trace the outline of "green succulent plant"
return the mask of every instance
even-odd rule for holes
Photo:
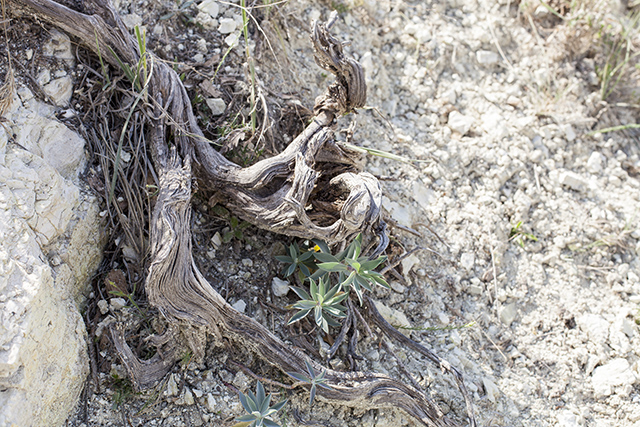
[[[339,282],[343,288],[350,287],[355,291],[362,306],[363,299],[363,288],[370,291],[372,290],[372,285],[377,284],[389,288],[389,286],[382,274],[374,271],[379,265],[386,261],[387,256],[380,256],[372,260],[365,256],[361,256],[362,237],[360,233],[349,246],[345,250],[334,256],[326,252],[315,252],[314,256],[320,262],[317,266],[319,270],[314,274],[319,276],[323,272],[337,272],[339,275]]]
[[[295,243],[289,246],[289,255],[279,256],[274,257],[281,262],[286,263],[282,273],[286,277],[290,277],[298,268],[305,278],[311,276],[311,268],[313,268],[313,251],[308,251],[302,252],[299,246]]]
[[[346,307],[340,304],[349,294],[342,291],[340,283],[329,290],[328,276],[319,278],[318,282],[310,278],[310,292],[298,287],[293,287],[292,290],[302,299],[286,308],[301,310],[289,320],[288,324],[294,323],[304,318],[313,311],[313,315],[316,325],[322,328],[324,332],[328,333],[328,326],[341,326],[331,317],[342,318],[346,317]]]
[[[239,391],[239,398],[242,406],[249,414],[237,418],[236,421],[241,422],[250,422],[249,427],[281,427],[271,419],[274,414],[283,408],[287,401],[286,399],[270,407],[271,394],[266,395],[263,385],[258,381],[255,395],[250,391],[245,395]]]
[[[305,360],[305,362],[309,376],[301,374],[295,373],[286,373],[295,379],[299,381],[307,383],[311,385],[310,392],[310,399],[309,403],[312,407],[317,391],[317,387],[328,389],[333,388],[327,384],[327,379],[325,378],[326,370],[318,374],[317,375],[314,369],[309,362]]]

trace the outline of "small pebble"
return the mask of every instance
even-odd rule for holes
[[[244,301],[240,299],[231,306],[237,311],[241,313],[244,313],[247,305]]]
[[[218,31],[222,34],[229,34],[236,30],[236,22],[234,19],[226,18],[222,18],[219,20],[219,24]]]
[[[226,103],[220,98],[210,98],[206,99],[206,105],[210,108],[212,115],[216,116],[221,115],[225,112],[226,108]]]
[[[476,58],[478,62],[483,65],[492,65],[497,64],[500,58],[498,54],[494,52],[490,51],[482,50],[476,51]]]
[[[105,315],[109,310],[109,303],[105,300],[99,300],[97,304],[101,314]]]
[[[111,298],[110,301],[110,305],[112,310],[119,310],[123,308],[126,304],[126,300],[122,298],[118,297],[116,298]]]
[[[457,111],[453,111],[449,114],[448,121],[448,125],[451,130],[457,132],[461,135],[465,135],[470,129],[473,123],[473,118],[464,115]]]
[[[217,2],[217,0],[204,0],[203,2],[198,5],[198,9],[203,12],[207,14],[212,18],[216,18],[219,12],[219,6]]]
[[[281,278],[275,277],[274,277],[272,281],[272,290],[274,294],[276,297],[280,297],[284,296],[288,293],[290,289],[290,285],[288,281],[280,279]]]

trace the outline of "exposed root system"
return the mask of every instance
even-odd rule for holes
[[[203,353],[204,343],[195,338],[194,328],[213,334],[221,345],[232,343],[254,353],[283,372],[306,372],[305,361],[311,359],[300,350],[285,343],[262,325],[232,308],[201,274],[192,257],[191,214],[192,182],[196,177],[199,184],[216,193],[237,216],[261,228],[291,236],[322,239],[331,244],[348,240],[358,233],[382,230],[376,252],[382,252],[387,241],[380,218],[381,189],[373,175],[358,170],[353,155],[333,142],[333,128],[336,118],[365,105],[366,88],[362,69],[358,63],[344,55],[341,43],[327,32],[330,25],[314,24],[311,37],[317,64],[336,76],[336,81],[316,101],[313,120],[282,153],[244,168],[232,163],[215,150],[199,128],[185,89],[173,68],[145,52],[149,70],[138,96],[145,121],[146,143],[158,181],[158,192],[149,226],[149,260],[144,287],[149,300],[175,327],[153,341],[159,352],[149,361],[141,361],[130,350],[120,329],[112,329],[112,337],[137,388],[148,387],[165,375],[177,357],[173,336],[179,332],[188,335],[195,354]],[[34,17],[58,27],[77,38],[88,48],[97,52],[98,45],[103,57],[117,67],[120,61],[135,65],[140,59],[139,48],[112,7],[104,0],[83,0],[78,11],[51,0],[8,0],[13,13]],[[319,389],[319,396],[327,401],[360,408],[393,407],[401,408],[427,426],[456,426],[423,391],[384,375],[358,372],[341,372],[325,368],[313,360],[314,369],[325,371],[330,389]],[[422,347],[400,340],[404,344],[425,355],[442,369],[453,373],[466,399],[470,425],[475,425],[472,408],[459,372]],[[371,318],[387,334],[399,339],[376,315],[375,308],[368,300],[366,306]],[[317,188],[320,177],[328,184],[327,188]]]

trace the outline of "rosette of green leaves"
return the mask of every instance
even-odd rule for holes
[[[327,276],[319,278],[318,282],[310,278],[310,292],[298,287],[293,287],[292,290],[302,299],[286,308],[301,310],[289,320],[288,324],[294,323],[304,318],[313,311],[313,315],[316,325],[322,328],[324,332],[328,333],[328,326],[336,327],[341,325],[332,318],[342,318],[346,317],[346,307],[340,304],[348,295],[341,290],[341,285],[339,284],[330,289]]]
[[[298,269],[302,275],[301,280],[302,281],[307,277],[311,276],[311,269],[314,269],[313,251],[301,251],[300,247],[295,243],[290,245],[288,251],[290,255],[280,255],[274,257],[279,261],[285,263],[285,266],[282,272],[284,277],[289,277]]]
[[[271,394],[266,395],[265,390],[261,383],[258,381],[255,395],[250,391],[245,395],[239,391],[239,398],[243,407],[249,414],[237,418],[236,421],[241,422],[250,422],[249,427],[279,427],[281,426],[270,419],[276,412],[283,408],[287,401],[286,399],[270,407]]]
[[[377,284],[389,288],[389,286],[382,274],[374,271],[379,265],[386,261],[387,256],[381,256],[372,260],[365,256],[361,256],[362,238],[360,233],[349,246],[345,250],[334,256],[326,252],[320,252],[314,253],[315,258],[320,262],[317,266],[319,270],[313,276],[323,274],[319,272],[335,272],[339,274],[339,282],[343,288],[351,287],[356,293],[361,305],[363,301],[362,294],[364,289],[372,291],[372,284]]]
[[[304,360],[309,374],[308,376],[302,374],[294,373],[287,372],[288,375],[299,381],[307,383],[311,385],[310,394],[310,399],[309,403],[311,407],[312,406],[316,395],[317,387],[328,389],[333,388],[327,384],[327,379],[325,378],[326,370],[321,373],[317,374],[309,362],[310,361]]]

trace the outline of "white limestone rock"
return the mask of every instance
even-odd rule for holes
[[[219,6],[216,0],[205,0],[197,6],[199,10],[207,14],[212,18],[216,18],[219,12]]]
[[[593,152],[587,161],[586,168],[590,173],[595,174],[600,174],[603,170],[605,159],[603,155],[599,152]]]
[[[218,26],[218,20],[214,18],[213,18],[207,13],[203,12],[199,12],[196,17],[196,22],[204,27],[204,29],[211,31],[215,30]]]
[[[55,104],[55,105],[63,107],[68,106],[72,95],[73,86],[73,82],[71,77],[69,75],[54,79],[43,86],[43,90],[51,99]]]
[[[7,114],[8,126],[15,135],[15,142],[33,154],[40,157],[60,174],[61,178],[74,179],[83,168],[86,162],[86,155],[84,150],[85,140],[56,119],[52,108],[33,99],[17,103],[20,105],[11,113]],[[30,92],[26,91],[22,98],[29,98]]]
[[[0,267],[0,391],[0,425],[61,425],[74,407],[88,372],[86,329],[77,308],[86,293],[89,278],[100,261],[103,235],[96,199],[83,193],[73,182],[62,175],[62,171],[75,178],[79,172],[68,163],[62,168],[60,158],[46,149],[53,145],[62,147],[67,143],[81,140],[80,152],[85,144],[77,134],[56,133],[64,126],[52,118],[50,107],[34,101],[23,87],[18,91],[26,102],[15,99],[6,117],[6,124],[17,136],[20,145],[8,143],[4,128],[0,128]],[[84,162],[75,162],[76,169]],[[56,134],[63,141],[55,141]],[[30,131],[21,132],[28,126]]]
[[[400,327],[400,331],[406,334],[408,330],[404,328],[411,328],[412,326],[405,314],[400,311],[393,308],[389,307],[382,303],[378,301],[374,301],[375,306],[385,320],[395,327]]]
[[[241,299],[237,301],[231,306],[235,309],[235,310],[241,313],[244,313],[247,305],[245,301]]]
[[[517,303],[509,303],[502,308],[499,315],[501,322],[507,326],[510,326],[516,318],[518,313],[517,307]]]
[[[42,47],[42,54],[45,56],[55,57],[73,63],[74,61],[74,57],[71,48],[71,44],[69,36],[54,28],[49,30],[51,37]]]
[[[566,124],[561,127],[565,135],[565,137],[568,142],[572,142],[575,141],[576,137],[577,137],[575,131],[572,126],[571,124]]]
[[[559,183],[572,189],[576,191],[582,191],[587,187],[588,183],[585,178],[576,173],[566,170],[564,170],[559,173],[558,178]]]
[[[224,40],[226,45],[230,47],[234,47],[237,46],[239,39],[239,34],[237,33],[230,33]]]
[[[492,403],[496,402],[500,394],[500,390],[492,379],[485,377],[483,377],[482,381],[487,397]]]
[[[473,117],[466,116],[457,111],[452,111],[448,117],[448,127],[453,131],[457,132],[461,135],[465,135],[470,129],[473,124]]]
[[[218,31],[222,34],[229,34],[235,31],[237,25],[235,20],[230,18],[222,18],[219,20],[219,24]]]
[[[497,64],[500,58],[498,54],[492,51],[482,50],[476,51],[476,58],[479,64],[486,65],[492,65]]]
[[[600,398],[608,396],[614,393],[616,388],[626,385],[633,385],[636,381],[636,376],[627,360],[623,358],[618,358],[612,360],[606,364],[598,367],[593,371],[592,378],[592,384],[596,398]]]
[[[586,313],[576,319],[580,329],[586,333],[590,341],[594,343],[601,344],[605,344],[609,333],[609,323],[600,315],[590,313]]]
[[[289,292],[290,288],[290,283],[277,277],[274,277],[272,281],[272,290],[274,294],[276,297],[280,297],[284,296]]]
[[[466,252],[461,255],[460,260],[460,266],[468,272],[472,271],[475,264],[475,257],[474,253],[470,252]]]
[[[217,409],[216,403],[217,404],[215,397],[210,393],[207,394],[206,404],[206,408],[207,408],[209,412],[214,413],[218,410]]]
[[[212,115],[217,116],[217,115],[221,115],[225,112],[226,108],[226,104],[223,99],[219,98],[207,98],[206,101],[207,106],[211,109]]]
[[[122,15],[121,19],[125,25],[128,29],[133,30],[136,26],[140,27],[142,24],[143,20],[141,16],[135,13],[130,14]]]

